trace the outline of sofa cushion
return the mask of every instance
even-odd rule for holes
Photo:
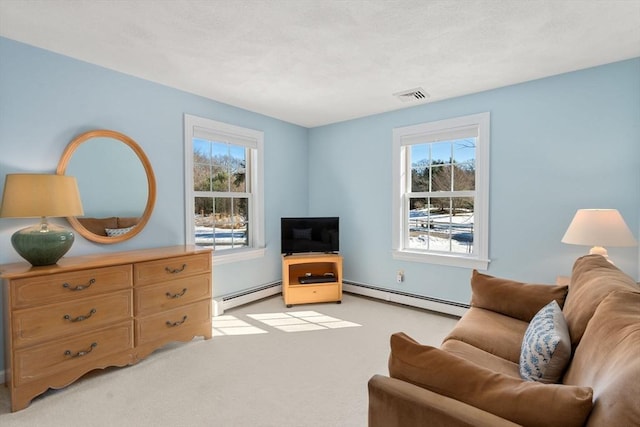
[[[614,290],[639,291],[638,285],[628,276],[600,255],[587,255],[577,259],[574,265],[570,282],[569,290],[563,310],[564,315],[568,325],[573,348],[577,346],[590,320],[601,301]]]
[[[464,342],[453,339],[445,341],[440,348],[445,351],[467,360],[492,371],[500,373],[520,379],[519,364],[509,361]]]
[[[556,301],[552,301],[544,307],[534,316],[527,329],[524,336],[519,364],[521,378],[530,381],[538,381],[544,383],[555,383],[559,382],[571,357],[571,342],[567,325],[561,310]]]
[[[588,426],[627,426],[638,425],[640,418],[640,293],[618,291],[611,294],[599,305],[585,331],[563,380],[566,385],[590,385],[594,391],[594,406],[588,422]]]
[[[539,284],[529,284],[483,274],[473,269],[471,280],[472,296],[471,305],[504,314],[524,321],[529,322],[538,311],[552,300],[556,300],[561,308],[563,306],[567,292],[567,286],[558,286]]]
[[[452,331],[445,337],[444,342],[453,339],[465,342],[480,349],[515,363],[519,363],[522,342],[528,323],[524,321],[481,308],[471,307],[458,322]]]
[[[582,426],[591,410],[593,393],[591,388],[525,381],[489,370],[440,349],[419,344],[403,333],[397,333],[391,336],[391,353],[389,361],[390,376],[455,399],[492,413],[522,425],[531,426],[561,425],[565,427],[574,426]]]

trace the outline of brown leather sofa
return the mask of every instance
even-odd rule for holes
[[[519,283],[474,272],[471,280],[472,290],[471,307],[445,339],[440,348],[421,345],[401,332],[391,336],[391,353],[389,359],[389,376],[375,375],[369,381],[369,427],[420,426],[619,426],[640,426],[640,286],[600,255],[587,255],[575,261],[569,287]],[[568,365],[561,370],[558,384],[523,380],[520,374],[520,357],[523,339],[531,320],[538,311],[553,299],[561,306],[570,342],[566,357]]]

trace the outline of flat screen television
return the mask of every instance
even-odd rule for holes
[[[339,251],[339,217],[302,217],[298,218],[281,218],[281,253],[286,254],[316,252],[331,253]]]

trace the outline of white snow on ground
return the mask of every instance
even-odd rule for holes
[[[227,229],[216,228],[215,233],[217,236],[215,240],[216,249],[221,250],[241,247],[246,246],[246,229],[231,230]],[[211,227],[197,226],[195,228],[195,244],[204,247],[213,247],[214,241],[213,234],[213,230]],[[234,235],[232,238],[232,231]]]
[[[411,229],[409,246],[411,249],[426,250],[460,253],[471,253],[473,242],[468,241],[473,229],[474,217],[473,213],[465,214],[458,214],[452,217],[447,215],[431,215],[429,219],[434,229],[423,228],[418,225],[422,223],[426,224],[429,218],[426,214],[422,215],[420,211],[413,211],[410,220]],[[229,249],[233,247],[241,247],[246,245],[246,238],[245,229],[234,230],[235,236],[231,236],[232,230],[216,228],[215,232],[217,236],[215,242],[218,250]],[[195,241],[196,245],[213,247],[214,240],[212,227],[196,226],[195,231],[196,236]],[[450,229],[449,224],[455,226]]]
[[[454,216],[444,215],[431,215],[429,218],[426,214],[420,215],[421,211],[413,211],[410,220],[410,225],[411,229],[409,241],[409,248],[413,249],[438,251],[458,253],[471,253],[473,242],[473,229],[474,217],[473,213],[465,214],[458,214]],[[426,225],[429,219],[432,229],[425,227],[421,227],[420,224]]]

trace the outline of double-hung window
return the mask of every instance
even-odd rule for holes
[[[185,114],[185,159],[186,229],[187,243],[214,249],[214,258],[217,263],[263,255],[264,246],[262,180],[262,165],[263,133],[258,131]]]
[[[473,115],[393,129],[393,173],[394,178],[393,201],[393,258],[407,260],[483,269],[488,266],[489,136],[490,113]]]

